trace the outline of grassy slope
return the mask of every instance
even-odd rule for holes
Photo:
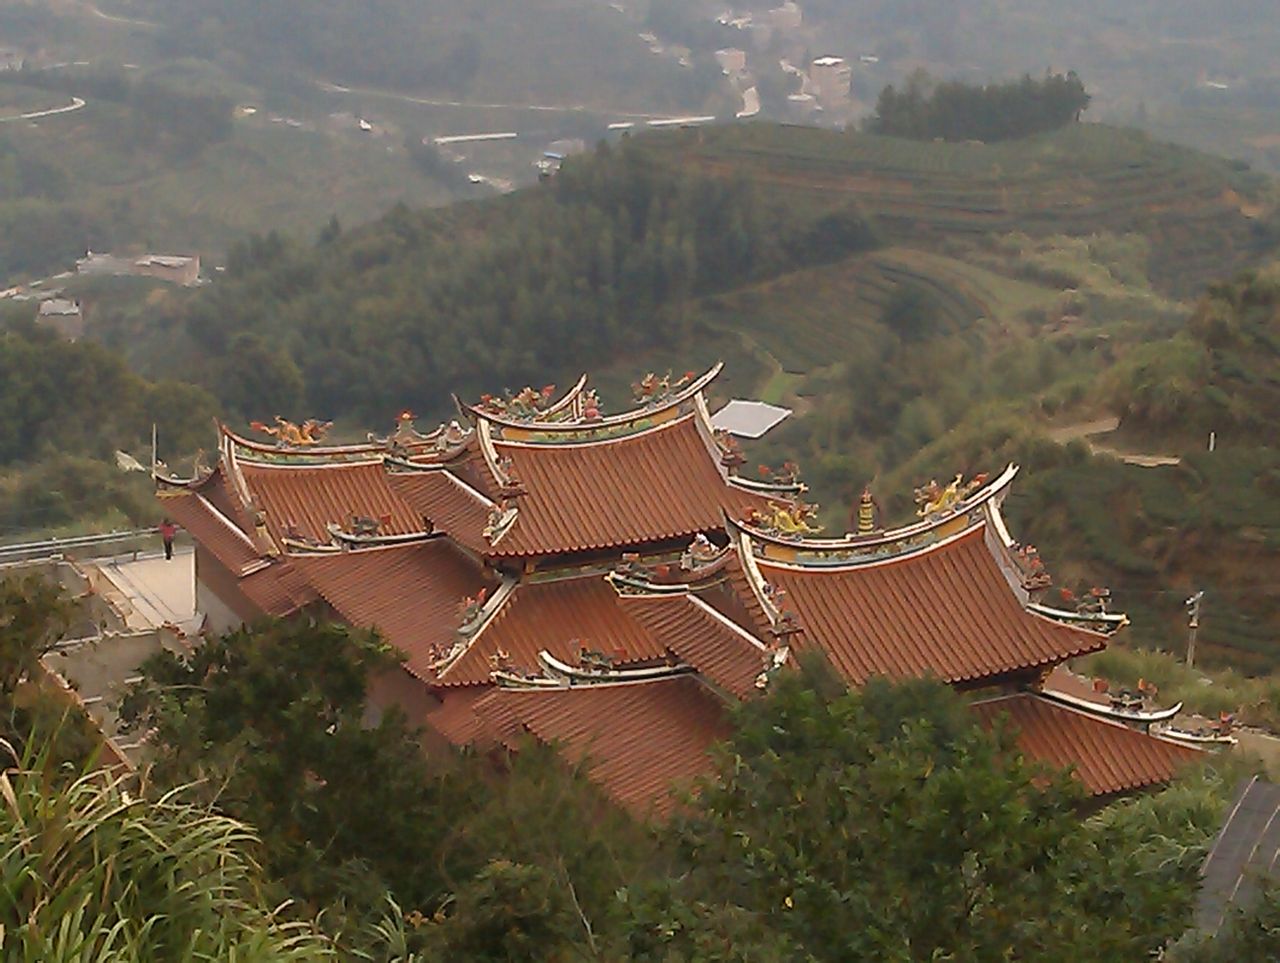
[[[756,362],[755,396],[792,405],[798,414],[761,447],[765,462],[795,456],[810,467],[818,500],[834,528],[842,524],[850,491],[874,474],[882,498],[901,519],[910,513],[904,493],[929,476],[990,468],[1009,457],[1029,466],[1008,508],[1016,530],[1041,544],[1063,586],[1109,582],[1134,618],[1133,640],[1176,650],[1182,643],[1181,601],[1192,587],[1207,587],[1218,605],[1202,632],[1203,657],[1259,672],[1280,664],[1280,610],[1267,574],[1280,568],[1280,519],[1266,491],[1280,458],[1265,440],[1207,458],[1186,438],[1172,450],[1186,456],[1181,467],[1146,469],[1048,442],[1049,427],[1106,415],[1107,372],[1134,347],[1180,329],[1202,284],[1258,261],[1265,245],[1256,227],[1271,187],[1213,158],[1151,142],[1140,134],[1091,125],[1001,147],[917,143],[763,126],[686,132],[650,143],[655,153],[720,175],[749,177],[801,204],[832,206],[835,194],[849,194],[875,213],[891,247],[703,300],[696,309],[710,331],[737,334]],[[906,282],[930,291],[942,319],[938,335],[895,363],[928,365],[961,342],[970,350],[954,368],[939,363],[925,400],[942,409],[933,444],[904,459],[859,431],[831,426],[824,412],[871,402],[892,387],[873,376],[853,383],[844,375],[852,360],[876,351],[884,336],[880,316],[893,292]],[[1167,450],[1170,441],[1121,432],[1127,450]]]
[[[1255,254],[1259,248],[1251,199],[1266,189],[1264,179],[1236,169],[1227,161],[1153,141],[1140,132],[1087,124],[1020,141],[995,145],[923,143],[866,135],[759,124],[684,133],[679,137],[652,142],[655,150],[705,172],[744,174],[801,204],[827,205],[838,195],[853,198],[878,219],[889,238],[931,248],[947,240],[1020,231],[1031,235],[1141,232],[1150,239],[1152,279],[1185,295]]]

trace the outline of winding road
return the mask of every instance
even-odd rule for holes
[[[73,96],[71,104],[60,107],[47,109],[8,116],[0,117],[0,123],[39,119],[45,117],[73,112],[82,108],[86,105],[86,101],[81,98]]]

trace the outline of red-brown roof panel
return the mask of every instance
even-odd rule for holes
[[[483,537],[483,531],[488,521],[490,509],[480,492],[448,470],[391,473],[386,477],[391,489],[409,505],[420,517],[429,520],[435,530],[442,531],[469,549],[479,554],[487,553],[489,546]]]
[[[459,606],[464,598],[474,596],[480,589],[492,587],[477,564],[443,539],[417,544],[311,556],[294,556],[291,561],[314,588],[346,621],[362,627],[379,629],[385,640],[405,652],[407,669],[420,679],[434,680],[432,645],[448,647],[459,624]]]
[[[606,549],[673,539],[721,529],[724,509],[737,517],[749,507],[764,509],[767,500],[729,485],[723,477],[699,429],[696,416],[691,414],[659,427],[612,441],[547,445],[494,442],[499,455],[511,459],[513,475],[528,492],[516,500],[520,517],[488,554],[519,556]]]
[[[447,685],[471,685],[489,681],[493,665],[490,658],[500,651],[508,655],[512,669],[539,670],[538,653],[544,649],[562,661],[577,665],[581,648],[603,652],[620,665],[662,659],[667,653],[665,647],[645,627],[622,608],[614,588],[599,574],[548,581],[521,583],[461,657],[441,674],[440,682]]]
[[[1017,746],[1024,755],[1057,768],[1074,767],[1074,774],[1092,795],[1105,795],[1136,790],[1169,781],[1180,767],[1203,756],[1200,750],[1144,734],[1119,723],[1099,718],[1082,711],[1054,704],[1033,694],[1024,693],[975,703],[971,707],[984,727],[992,728],[1002,719],[1016,732]]]
[[[194,491],[182,494],[164,494],[159,499],[160,506],[165,515],[181,526],[231,572],[238,575],[243,568],[259,560],[261,555],[246,535],[199,493]]]
[[[485,733],[482,721],[475,711],[476,702],[496,690],[490,685],[477,685],[436,691],[442,700],[440,705],[427,713],[427,723],[457,747],[469,744]]]
[[[269,565],[241,579],[239,586],[244,595],[264,614],[279,617],[290,615],[316,600],[317,596],[300,572],[286,559],[275,559]]]
[[[676,805],[672,789],[690,784],[713,769],[708,748],[729,733],[721,702],[694,678],[687,676],[641,683],[587,686],[549,690],[499,689],[476,703],[475,711],[508,746],[516,747],[518,731],[526,730],[541,742],[556,746],[570,765],[585,764],[587,775],[617,802],[641,816],[668,817]]]
[[[762,578],[787,594],[782,607],[798,613],[801,630],[795,645],[819,647],[847,680],[858,686],[876,674],[898,678],[933,675],[953,684],[1049,665],[1105,647],[1104,636],[1029,613],[1015,596],[984,541],[984,528],[980,526],[949,542],[902,559],[835,568],[801,567],[757,559]]]
[[[722,579],[704,587],[695,589],[695,594],[717,610],[748,630],[759,640],[768,643],[772,640],[772,625],[764,609],[751,586],[750,581],[737,550],[729,551],[722,573]]]
[[[381,462],[342,463],[317,466],[269,466],[240,461],[239,466],[248,490],[266,514],[266,525],[278,542],[292,525],[303,536],[323,542],[331,541],[326,524],[333,523],[348,530],[353,516],[365,516],[385,522],[379,535],[408,534],[424,530],[421,515],[392,490]]]
[[[770,656],[760,643],[739,626],[695,596],[687,594],[620,596],[622,607],[679,657],[717,685],[739,698],[746,698],[756,691],[755,680],[765,668]]]

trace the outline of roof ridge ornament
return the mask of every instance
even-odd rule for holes
[[[730,475],[736,475],[738,471],[746,462],[745,456],[737,439],[726,429],[713,429],[713,438],[720,453],[720,462]]]
[[[982,484],[987,475],[979,475],[965,485],[962,478],[956,485],[956,499],[952,501],[941,486],[929,501],[936,504],[941,497],[949,503],[943,510],[933,511],[911,524],[892,529],[876,528],[869,533],[850,532],[837,537],[816,537],[799,530],[785,531],[796,518],[778,519],[756,510],[740,517],[726,516],[726,525],[742,529],[763,546],[762,551],[768,556],[770,545],[778,546],[794,564],[827,566],[879,561],[921,550],[952,535],[962,526],[966,530],[990,520],[1001,533],[1002,544],[1009,545],[998,509],[1018,471],[1017,465],[1010,464],[999,476]],[[735,479],[736,484],[745,485],[745,480]],[[917,493],[922,495],[929,486],[924,486]],[[802,520],[809,525],[807,514]]]
[[[274,418],[274,425],[269,425],[260,421],[250,422],[250,429],[275,437],[278,448],[306,448],[318,445],[332,427],[333,423],[312,418],[308,418],[299,425],[289,421],[277,414]]]
[[[555,406],[551,399],[557,387],[553,384],[548,384],[539,390],[528,385],[515,394],[505,388],[502,398],[488,393],[482,394],[477,408],[484,413],[508,418],[523,422],[535,422]]]
[[[697,372],[687,371],[673,384],[670,368],[662,378],[658,378],[653,371],[648,372],[632,385],[633,400],[644,407],[656,407],[695,379]]]
[[[987,483],[988,477],[986,473],[981,473],[975,476],[968,482],[963,482],[963,473],[957,473],[949,484],[944,487],[939,485],[936,479],[932,479],[926,484],[913,490],[913,497],[918,509],[916,514],[923,519],[935,518],[951,512]]]
[[[585,376],[573,390],[582,395],[569,404],[558,402],[534,415],[522,417],[512,411],[508,401],[485,394],[479,404],[470,404],[453,395],[458,410],[478,422],[487,422],[499,439],[540,444],[608,440],[630,432],[644,430],[664,423],[663,415],[671,409],[686,406],[701,393],[723,371],[723,363],[719,362],[702,375],[696,376],[691,371],[673,383],[669,375],[659,378],[651,373],[633,386],[639,408],[608,415],[603,414],[595,389],[585,389]],[[550,411],[555,417],[545,417]]]
[[[820,533],[824,528],[821,524],[813,524],[820,506],[802,501],[798,496],[787,502],[770,501],[767,507],[769,512],[763,513],[754,508],[748,508],[744,522],[753,529],[786,540],[803,537],[807,535]]]
[[[160,460],[155,461],[151,471],[153,480],[159,484],[171,487],[197,488],[211,477],[213,469],[206,464],[207,453],[204,448],[199,448],[191,460],[192,472],[190,477],[184,478],[171,474],[166,463]]]

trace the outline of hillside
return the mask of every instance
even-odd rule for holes
[[[944,144],[763,124],[695,130],[648,140],[646,145],[686,169],[747,177],[799,205],[823,205],[840,195],[861,204],[890,240],[929,247],[1015,232],[1032,236],[1142,233],[1151,245],[1149,273],[1155,284],[1187,295],[1253,257],[1272,240],[1258,208],[1258,196],[1269,189],[1267,180],[1228,161],[1151,140],[1140,132],[1079,123],[1053,133],[1000,144]]]
[[[1151,142],[1139,133],[1089,125],[1002,146],[914,144],[883,138],[760,124],[636,137],[569,163],[549,184],[513,195],[434,211],[397,210],[377,222],[308,244],[273,234],[235,247],[225,276],[200,293],[157,290],[133,307],[99,312],[95,332],[147,373],[177,375],[206,387],[235,420],[279,414],[335,418],[357,435],[408,403],[425,419],[448,416],[452,389],[469,396],[526,383],[565,382],[590,368],[608,407],[623,407],[637,371],[729,362],[722,395],[755,396],[792,406],[797,414],[755,449],[762,462],[800,461],[829,527],[841,530],[852,498],[870,479],[891,518],[906,518],[913,484],[1018,460],[1029,469],[1009,507],[1016,526],[1041,544],[1065,588],[1107,581],[1136,617],[1131,639],[1176,648],[1181,637],[1181,598],[1202,586],[1220,606],[1202,631],[1204,657],[1265,670],[1278,660],[1274,595],[1259,578],[1280,544],[1266,491],[1277,457],[1259,426],[1276,414],[1266,366],[1240,368],[1240,358],[1265,358],[1269,334],[1222,351],[1204,339],[1242,330],[1231,295],[1221,310],[1194,306],[1205,284],[1267,260],[1275,223],[1272,184],[1220,160]],[[1077,425],[1119,418],[1120,430],[1092,437]],[[1200,455],[1207,429],[1222,436],[1214,457]]]
[[[189,147],[170,134],[168,118],[148,112],[145,105],[102,98],[66,77],[62,82],[85,103],[78,110],[0,125],[0,281],[66,269],[88,249],[146,248],[203,254],[216,263],[229,245],[247,233],[278,229],[305,235],[315,234],[333,215],[346,223],[359,223],[397,203],[437,205],[466,194],[465,185],[419,169],[401,143],[313,126],[295,127],[255,116],[232,117],[230,101],[225,103],[226,134]],[[0,111],[40,112],[68,105],[73,93],[5,81],[0,84]]]
[[[399,202],[419,207],[503,191],[533,181],[544,150],[558,140],[593,142],[612,123],[728,110],[735,104],[710,51],[674,53],[639,36],[645,29],[645,9],[623,11],[592,0],[557,0],[532,8],[505,0],[403,0],[242,3],[56,0],[0,4],[0,165],[12,154],[20,165],[48,169],[56,184],[9,183],[0,166],[0,226],[23,224],[28,241],[16,245],[13,230],[0,235],[0,285],[65,269],[86,250],[162,248],[200,253],[217,262],[234,239],[274,228],[301,235],[314,234],[334,216],[347,225],[369,221]],[[220,133],[179,150],[155,148],[185,116],[127,92],[131,88],[173,99],[216,100],[222,107],[205,127]],[[466,136],[508,131],[506,141],[467,143]]]

